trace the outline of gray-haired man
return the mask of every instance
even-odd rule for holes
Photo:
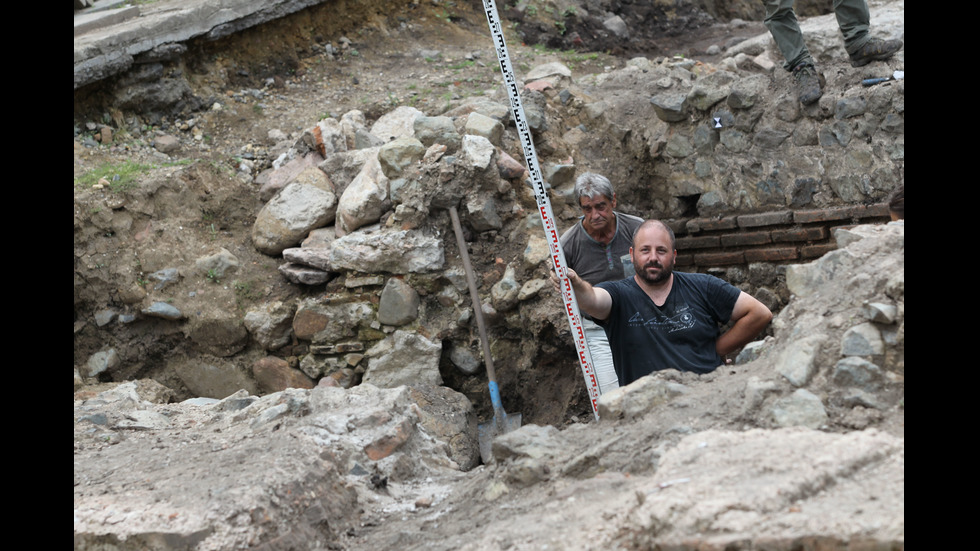
[[[560,241],[566,260],[566,265],[577,273],[579,277],[593,285],[606,281],[620,280],[633,275],[629,254],[634,232],[644,220],[637,217],[615,212],[617,198],[610,181],[603,176],[593,173],[584,173],[578,177],[574,190],[575,196],[584,216],[577,223],[563,234]],[[587,316],[583,314],[582,321],[601,394],[619,387],[606,332]]]

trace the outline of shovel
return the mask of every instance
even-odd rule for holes
[[[478,437],[480,454],[484,464],[488,464],[492,457],[492,442],[496,435],[505,433],[518,429],[521,425],[522,417],[520,413],[508,415],[503,408],[495,376],[492,358],[483,315],[482,306],[478,295],[475,278],[472,269],[457,210],[455,206],[451,206],[449,210],[451,217],[460,255],[462,259],[483,349],[485,362],[489,383],[489,388],[494,414],[493,418],[489,423],[478,424]]]

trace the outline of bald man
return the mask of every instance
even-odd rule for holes
[[[664,369],[708,373],[725,363],[725,357],[754,339],[771,322],[772,314],[767,307],[750,295],[711,275],[673,271],[677,255],[673,231],[659,220],[647,220],[637,229],[629,253],[636,272],[633,277],[618,281],[601,283],[594,287],[569,269],[568,274],[581,310],[590,315],[607,333],[613,354],[615,369],[621,385],[626,385],[643,376]],[[734,321],[731,328],[722,334],[718,326]]]

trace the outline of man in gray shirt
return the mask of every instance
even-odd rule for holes
[[[617,202],[616,195],[609,180],[603,176],[593,173],[584,173],[578,177],[573,191],[584,216],[571,228],[563,234],[560,241],[566,260],[566,265],[577,273],[579,277],[593,285],[602,282],[620,280],[633,275],[632,265],[629,254],[634,232],[643,220],[637,217],[615,212]],[[619,387],[606,332],[587,316],[581,317],[601,394]]]

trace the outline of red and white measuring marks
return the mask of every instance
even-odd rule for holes
[[[550,203],[541,174],[530,130],[528,126],[520,96],[519,86],[510,60],[497,9],[494,0],[483,0],[490,30],[510,101],[511,107],[527,164],[539,212],[549,245],[555,272],[561,283],[561,293],[566,313],[571,329],[582,371],[589,394],[594,415],[598,420],[598,410],[597,403],[600,393],[592,358],[588,347],[575,296],[568,278],[559,235]]]

